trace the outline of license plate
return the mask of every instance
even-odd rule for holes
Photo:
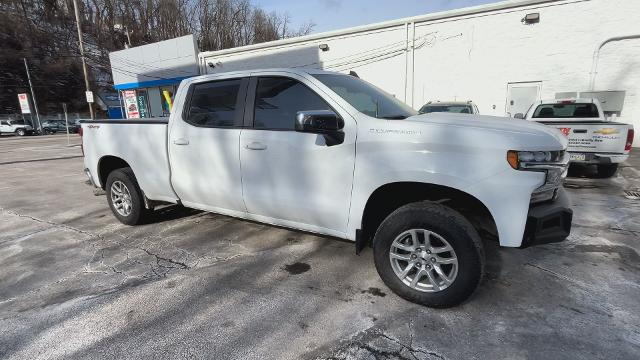
[[[586,155],[582,153],[570,153],[570,160],[573,161],[585,161],[586,159]]]

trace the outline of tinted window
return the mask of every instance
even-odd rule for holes
[[[597,118],[599,115],[596,105],[592,103],[559,103],[557,104],[543,104],[538,106],[534,112],[532,118]]]
[[[194,86],[192,93],[188,116],[186,121],[197,126],[228,127],[234,126],[234,122],[241,79],[235,79],[231,80],[226,80],[196,84]]]
[[[417,114],[417,112],[391,95],[365,81],[355,77],[346,75],[320,74],[314,76],[319,80],[360,112],[372,117],[383,119],[403,119]]]
[[[310,89],[296,80],[280,77],[264,77],[258,79],[255,104],[254,123],[254,128],[271,129],[294,129],[295,119],[297,112],[301,111],[316,110],[332,110],[322,98]]]
[[[0,125],[8,125],[8,122],[4,121],[0,121]]]

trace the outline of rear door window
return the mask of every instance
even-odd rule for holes
[[[189,105],[189,110],[186,117],[186,121],[192,125],[206,127],[232,127],[239,125],[237,119],[239,118],[237,111],[242,109],[243,100],[238,96],[241,88],[242,79],[230,79],[194,84],[192,90],[191,99]]]

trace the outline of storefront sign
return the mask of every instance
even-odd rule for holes
[[[20,102],[21,112],[24,114],[31,114],[30,107],[28,96],[26,93],[20,93],[19,95],[18,93],[19,104]]]
[[[138,107],[137,96],[135,90],[127,90],[123,92],[124,102],[126,110],[127,118],[131,119],[135,119],[140,118],[140,113]]]
[[[146,96],[147,98],[147,94],[146,90],[138,90],[137,102],[139,111],[140,118],[146,118],[150,116],[148,116],[147,107],[147,101]]]

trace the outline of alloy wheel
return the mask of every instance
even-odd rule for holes
[[[389,253],[389,258],[394,272],[403,283],[413,289],[424,292],[439,292],[449,287],[455,281],[458,271],[458,260],[454,249],[445,238],[434,232],[424,229],[410,229],[397,236],[392,243]]]

